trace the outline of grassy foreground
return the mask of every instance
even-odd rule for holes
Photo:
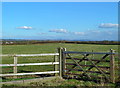
[[[27,88],[34,88],[32,87],[41,88],[54,88],[58,87],[63,88],[75,88],[86,87],[90,87],[94,86],[95,88],[98,87],[104,87],[104,86],[108,88],[110,87],[113,88],[115,87],[116,88],[118,87],[119,88],[119,85],[117,84],[108,83],[100,82],[101,83],[97,82],[99,83],[95,82],[97,83],[90,81],[86,81],[71,79],[68,80],[62,79],[59,77],[55,77],[53,78],[48,78],[32,82],[26,82],[22,83],[24,82],[13,84],[14,83],[7,84],[3,84],[3,88],[9,87],[14,88],[18,88],[16,87],[20,88],[19,87],[21,88],[21,86]]]

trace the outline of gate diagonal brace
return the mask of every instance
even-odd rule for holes
[[[87,59],[89,60],[94,67],[96,67],[96,69],[104,75],[109,82],[110,80],[106,75],[104,72],[104,71],[101,70],[96,64],[92,62],[92,60],[88,58],[84,55],[86,58]],[[84,74],[84,73],[83,72],[83,74]]]
[[[78,65],[74,65],[73,67],[72,65],[72,69],[67,71],[66,72],[66,73],[69,72],[77,66]],[[76,63],[79,63],[83,61],[84,58],[85,60],[85,56],[81,59],[83,60],[80,60]],[[86,54],[86,57],[90,55],[88,54]],[[71,59],[70,55],[66,54],[70,57]]]
[[[101,58],[101,60],[96,62],[95,65],[96,65],[106,58],[109,54],[107,54]],[[95,67],[93,66],[92,66],[87,70],[90,70]],[[87,58],[86,55],[85,57]]]
[[[79,63],[74,60],[74,58],[72,58],[68,53],[68,55],[76,64],[88,77],[90,80],[91,78],[87,73],[81,66]]]

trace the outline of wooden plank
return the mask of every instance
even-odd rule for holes
[[[80,59],[78,63],[82,62],[84,58],[85,60],[85,58],[84,56],[81,60]],[[73,69],[78,65],[74,64],[74,66],[70,67]],[[89,56],[89,54],[86,54],[86,56]],[[66,72],[72,71],[70,70]],[[68,55],[68,54],[67,53],[67,55]],[[71,58],[71,57],[70,56],[70,58]]]
[[[91,78],[82,67],[78,62],[75,62],[77,61],[72,58],[71,57],[68,53],[68,55],[76,64],[87,76],[89,78]]]
[[[77,75],[82,77],[87,75],[84,74],[81,74],[71,73],[65,73],[69,75],[66,76],[71,75]],[[97,76],[91,75],[90,76],[90,77],[94,78],[92,77],[97,78],[94,80],[101,79],[101,76]],[[102,78],[106,78],[104,77],[102,76]]]
[[[91,64],[95,65],[93,66],[97,68],[96,69],[104,75],[108,81],[110,81],[109,77],[105,75],[107,74],[103,73],[105,72],[101,70],[96,64],[91,61],[92,60],[86,57],[91,63]]]
[[[110,60],[101,60],[103,61],[95,59],[90,59],[93,61],[97,61],[106,62],[110,62]],[[90,61],[88,59],[84,58],[85,59],[77,58],[73,58],[76,60],[81,60]],[[65,58],[68,59],[72,59],[70,58]]]
[[[45,54],[17,54],[15,55],[19,57],[20,56],[24,57],[25,56],[50,56],[59,55],[59,53],[45,53],[47,54],[43,53]],[[0,55],[1,56],[15,56],[13,55],[7,54],[5,55]]]
[[[23,73],[11,74],[0,74],[1,77],[6,76],[11,76],[24,75],[28,75],[41,74],[48,74],[55,73],[59,73],[59,71],[50,71],[46,72],[39,72],[27,73]]]
[[[104,52],[82,52],[70,51],[65,51],[62,53],[69,54],[110,54],[108,55],[113,54],[119,54],[117,53]]]
[[[112,54],[110,56],[110,78],[112,83],[115,83],[115,68],[114,55]],[[114,50],[110,49],[110,53],[115,53],[114,52]]]
[[[93,65],[82,65],[80,66],[87,67],[96,67]],[[109,69],[111,67],[105,66],[97,66],[100,68],[104,68]],[[77,65],[74,63],[66,63],[66,65]]]
[[[76,73],[66,73],[64,74],[74,75],[85,76],[87,75],[78,74]]]
[[[88,72],[93,73],[97,73],[101,74],[101,72],[97,71],[85,71]],[[72,71],[83,71],[80,69],[72,69]],[[109,72],[105,72],[105,74],[111,74]],[[71,70],[67,68],[67,69],[64,70]]]
[[[29,63],[21,64],[17,64],[17,66],[25,66],[34,65],[55,65],[60,63],[58,62],[48,62],[44,63]],[[16,66],[15,64],[0,64],[0,66]]]
[[[18,56],[50,56],[59,55],[59,53],[47,53],[45,54],[27,54],[15,55]]]
[[[106,57],[110,55],[108,54],[107,54],[103,56],[100,61],[98,61],[94,64],[96,65],[106,58]],[[93,66],[88,69],[89,70],[90,70],[95,66]]]

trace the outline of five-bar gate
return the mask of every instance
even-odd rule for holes
[[[81,79],[80,78],[84,79],[83,78],[88,80],[89,78],[90,80],[97,79],[104,79],[106,81],[114,83],[115,81],[115,64],[114,55],[117,53],[114,53],[114,50],[110,49],[110,52],[104,52],[106,53],[100,52],[80,52],[70,51],[66,51],[66,49],[64,48],[59,48],[60,60],[60,76],[66,78],[66,77],[69,78],[69,77]]]

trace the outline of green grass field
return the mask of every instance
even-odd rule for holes
[[[118,51],[118,45],[103,45],[87,44],[72,44],[56,43],[52,43],[48,44],[44,44],[24,45],[3,45],[2,48],[2,54],[33,54],[50,53],[54,53],[58,52],[57,49],[59,47],[63,47],[67,49],[69,51],[73,51],[90,52],[92,51],[97,52],[110,52],[110,49],[112,49],[116,51],[117,53]],[[54,61],[54,56],[46,56],[42,57],[18,57],[18,63],[37,63],[46,62],[50,62]],[[18,73],[25,72],[36,72],[49,71],[54,70],[54,66],[50,65],[48,66],[22,66],[18,67]],[[2,57],[2,64],[13,64],[13,57]],[[2,69],[2,73],[13,73],[13,67],[3,67]],[[9,79],[10,78],[3,80],[4,81]],[[12,80],[11,77],[10,80]]]
[[[32,54],[47,53],[52,53],[57,52],[57,48],[59,47],[63,47],[68,49],[66,50],[73,51],[84,51],[82,52],[86,51],[91,52],[92,50],[96,52],[109,52],[110,48],[111,49],[117,50],[115,51],[118,52],[118,45],[103,45],[87,44],[69,44],[55,43],[56,44],[52,43],[54,44],[49,43],[51,44],[46,44],[30,45],[3,45],[2,48],[2,53],[5,54]]]

